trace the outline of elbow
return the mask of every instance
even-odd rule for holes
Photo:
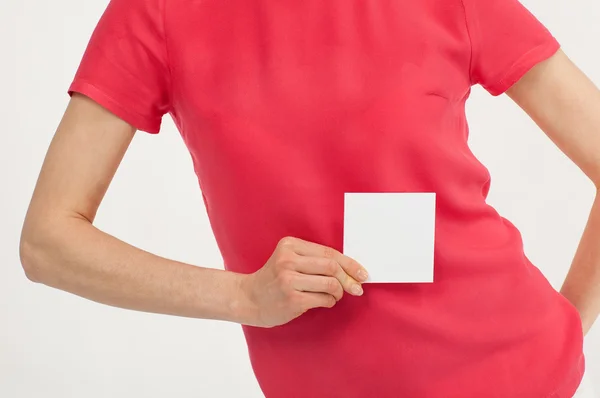
[[[47,284],[50,278],[55,278],[56,274],[59,270],[53,264],[52,257],[55,257],[52,253],[56,251],[56,246],[60,240],[56,238],[56,225],[49,223],[30,222],[26,221],[21,235],[19,247],[19,253],[20,261],[26,277],[33,282]]]
[[[67,256],[73,241],[79,230],[76,225],[65,220],[52,217],[26,217],[19,243],[19,253],[20,261],[26,277],[33,282],[59,288],[64,279],[67,272],[65,265],[70,262]]]
[[[30,236],[23,234],[20,241],[19,250],[20,261],[26,277],[31,281],[37,283],[42,283],[43,277],[41,269],[41,264],[39,252],[40,252],[38,245],[34,243]]]

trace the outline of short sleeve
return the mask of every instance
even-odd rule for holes
[[[69,94],[76,92],[87,96],[137,129],[151,133],[159,133],[162,117],[170,109],[169,80],[169,70],[163,20],[162,0],[111,0],[96,27],[88,44],[74,79],[69,88]]]
[[[493,95],[499,95],[505,92],[536,64],[548,58],[558,51],[560,47],[559,43],[542,23],[527,9],[517,0],[463,0],[467,19],[467,26],[472,48],[471,61],[471,80],[473,84],[479,84]]]

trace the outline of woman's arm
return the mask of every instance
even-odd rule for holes
[[[509,90],[508,94],[518,105],[522,107],[549,137],[591,180],[595,184],[597,192],[600,188],[600,92],[594,85],[569,59],[561,50],[560,51],[552,57],[536,66]],[[584,331],[587,333],[600,313],[600,196],[597,195],[585,230],[566,280],[561,290],[564,296],[576,306],[581,315]]]
[[[355,278],[363,281],[366,277],[358,263],[330,248],[288,237],[281,240],[267,263],[256,273],[247,275],[190,265],[162,258],[129,245],[97,229],[92,224],[98,208],[135,132],[134,128],[87,97],[75,93],[48,151],[23,227],[20,250],[22,264],[29,279],[108,305],[143,311],[199,318],[225,320],[249,325],[269,327],[285,323],[312,308],[333,306],[342,296],[344,290],[356,296],[363,293]]]
[[[86,97],[75,94],[72,99],[47,153],[23,227],[20,249],[22,264],[29,279],[103,303],[131,309],[193,317],[222,319],[243,322],[245,309],[240,307],[244,302],[239,295],[239,275],[218,270],[201,268],[161,258],[131,246],[95,228],[92,224],[101,201],[135,132],[133,128]]]

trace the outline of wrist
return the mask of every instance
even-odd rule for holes
[[[258,318],[258,307],[252,299],[250,286],[252,275],[234,273],[234,281],[231,295],[231,299],[229,303],[230,320],[243,325],[256,325]]]

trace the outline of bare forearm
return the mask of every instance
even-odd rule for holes
[[[600,313],[600,197],[597,190],[596,198],[593,205],[590,216],[570,270],[561,291],[563,295],[575,305],[581,314],[584,330],[587,333]]]
[[[30,278],[41,283],[102,303],[118,307],[142,311],[208,319],[216,319],[242,323],[250,322],[251,310],[240,289],[242,275],[220,270],[202,268],[162,258],[131,246],[97,229],[85,219],[71,217],[60,222],[54,222],[51,227],[25,228],[21,247],[23,264]]]

